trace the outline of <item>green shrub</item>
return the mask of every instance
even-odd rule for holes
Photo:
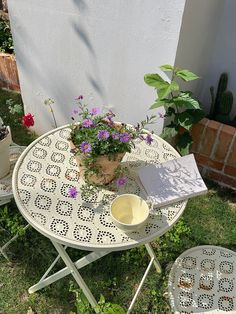
[[[2,19],[0,19],[0,50],[1,52],[12,53],[14,52],[13,41],[11,32],[10,27],[9,21],[6,21]]]

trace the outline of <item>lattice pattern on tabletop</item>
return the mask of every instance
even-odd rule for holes
[[[17,146],[10,146],[10,172],[4,177],[0,179],[0,205],[2,205],[10,201],[11,198],[13,198],[12,183],[12,175],[15,164],[22,152],[24,151],[25,147],[23,146],[19,146],[15,145]]]
[[[175,313],[187,314],[194,313],[236,313],[236,253],[225,248],[213,246],[199,246],[186,251],[176,260],[171,270],[169,278],[169,296],[172,309]]]
[[[122,162],[122,166],[128,169],[128,184],[117,193],[101,188],[98,193],[86,197],[79,195],[74,199],[68,197],[68,189],[75,186],[78,191],[83,183],[79,174],[79,169],[70,150],[67,139],[71,128],[63,127],[50,132],[41,137],[29,146],[21,157],[14,175],[15,191],[14,195],[18,206],[21,212],[25,217],[37,230],[50,237],[65,244],[79,248],[90,250],[105,248],[104,249],[120,250],[135,246],[139,243],[147,242],[162,234],[177,221],[185,208],[186,202],[180,202],[162,209],[154,209],[146,225],[137,232],[126,234],[117,228],[110,219],[109,210],[110,203],[118,194],[133,193],[145,198],[145,194],[138,182],[137,173],[137,168],[148,163],[160,163],[178,157],[178,153],[168,144],[157,136],[153,136],[155,141],[150,146],[138,139],[135,147],[131,153],[125,155]]]

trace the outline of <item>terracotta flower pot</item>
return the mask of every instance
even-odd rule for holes
[[[6,137],[0,141],[0,179],[7,175],[10,170],[10,154],[9,147],[12,141],[11,136],[10,128],[8,126],[8,133]]]
[[[97,174],[91,172],[86,174],[87,169],[85,165],[84,164],[84,156],[77,156],[75,157],[80,170],[80,174],[83,179],[92,184],[96,184],[100,185],[107,184],[112,181],[115,177],[116,175],[116,171],[119,166],[121,161],[125,154],[126,153],[121,153],[113,155],[112,157],[112,161],[108,156],[104,155],[97,157],[95,162],[93,166],[98,169],[99,173]]]
[[[96,160],[93,165],[94,168],[97,168],[99,173],[96,174],[92,172],[88,172],[86,175],[87,170],[89,170],[84,163],[84,160],[87,158],[83,155],[76,155],[75,158],[80,170],[80,177],[82,178],[89,183],[92,184],[102,185],[107,184],[112,181],[115,177],[116,175],[116,171],[120,164],[125,154],[126,153],[118,153],[116,154],[111,156],[103,155],[97,157]],[[74,143],[70,142],[70,145],[71,149],[75,149]]]

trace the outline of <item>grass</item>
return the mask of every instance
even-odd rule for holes
[[[170,313],[167,293],[167,283],[169,271],[172,262],[185,250],[196,245],[207,244],[219,245],[236,251],[236,209],[235,200],[232,191],[220,188],[211,182],[207,182],[210,192],[206,195],[194,198],[189,201],[182,218],[169,232],[152,243],[155,251],[164,270],[160,276],[152,269],[144,286],[133,312],[137,314],[149,313],[166,314]],[[29,287],[37,282],[55,257],[56,253],[49,240],[34,230],[30,228],[26,233],[10,246],[8,252],[11,263],[0,257],[0,314],[26,314],[30,307],[34,313],[43,314],[69,313],[70,310],[74,310],[74,295],[69,292],[70,282],[74,280],[69,276],[36,293],[29,295],[27,291]],[[147,265],[148,259],[145,249],[142,245],[141,247],[126,251],[112,253],[81,270],[82,276],[98,300],[101,292],[107,300],[121,305],[126,309]],[[14,201],[4,207],[0,207],[0,243],[6,241],[17,229],[21,232],[24,221],[18,211]],[[13,123],[13,137],[15,142],[26,145],[32,141],[32,137],[25,128],[20,127]],[[3,91],[0,95],[0,115],[8,115],[5,103],[7,98],[14,98],[16,102],[20,103],[20,95]],[[73,256],[74,261],[86,253],[82,251],[69,249],[69,253]],[[65,267],[61,261],[56,268]],[[11,125],[11,120],[4,120]]]

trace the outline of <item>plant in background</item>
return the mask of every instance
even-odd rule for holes
[[[170,72],[171,76],[170,82],[167,81],[158,74],[147,74],[143,77],[146,84],[155,88],[157,92],[158,97],[150,109],[155,109],[164,106],[166,112],[164,116],[171,118],[171,123],[165,126],[161,135],[163,138],[169,140],[174,138],[174,144],[181,155],[185,155],[189,153],[192,143],[191,130],[193,125],[202,119],[205,115],[200,107],[199,102],[195,99],[190,91],[181,91],[176,79],[179,79],[186,82],[198,79],[198,76],[188,70],[168,65],[163,65],[159,68],[165,72]]]
[[[27,114],[23,116],[22,117],[22,124],[26,126],[28,128],[34,125],[34,116],[30,113]]]
[[[7,99],[6,102],[6,106],[8,106],[9,111],[11,115],[19,114],[23,114],[23,109],[22,104],[17,104],[17,102],[16,104],[14,100],[10,98],[11,99]]]
[[[73,144],[71,145],[72,151],[80,167],[80,173],[84,178],[87,183],[102,185],[111,182],[114,178],[118,176],[116,183],[119,185],[123,185],[126,183],[126,179],[119,173],[119,164],[126,152],[131,152],[131,150],[135,145],[135,140],[138,138],[145,141],[150,145],[153,140],[150,133],[144,131],[144,127],[148,124],[153,123],[155,116],[148,117],[135,127],[133,127],[123,123],[114,122],[115,114],[111,111],[103,113],[100,108],[94,107],[90,111],[86,105],[82,103],[82,95],[77,98],[77,105],[73,111],[73,121],[78,120],[78,123],[73,123],[71,127],[71,134],[69,139]]]
[[[227,73],[222,73],[220,77],[217,90],[215,95],[213,86],[210,87],[211,99],[211,103],[210,112],[208,116],[210,120],[211,119],[212,119],[216,121],[236,127],[236,115],[231,121],[230,117],[230,113],[232,109],[233,105],[233,95],[231,91],[227,89],[228,77]]]
[[[12,53],[14,52],[13,41],[11,32],[10,27],[9,21],[7,20],[3,20],[1,17],[0,22],[0,50],[1,52]]]
[[[44,101],[44,104],[49,107],[49,111],[50,111],[52,115],[55,128],[56,128],[58,127],[55,116],[52,106],[54,104],[54,100],[50,98],[48,98],[48,99]]]
[[[94,311],[91,307],[87,299],[83,293],[81,289],[77,289],[73,287],[73,283],[70,286],[70,291],[74,293],[76,298],[76,300],[75,304],[77,313],[78,314],[90,314],[94,313]],[[95,308],[96,313],[99,314],[125,314],[125,313],[124,309],[120,306],[119,305],[108,302],[106,302],[104,297],[101,294],[98,304]],[[72,312],[68,313],[71,314],[76,314],[76,313]]]

